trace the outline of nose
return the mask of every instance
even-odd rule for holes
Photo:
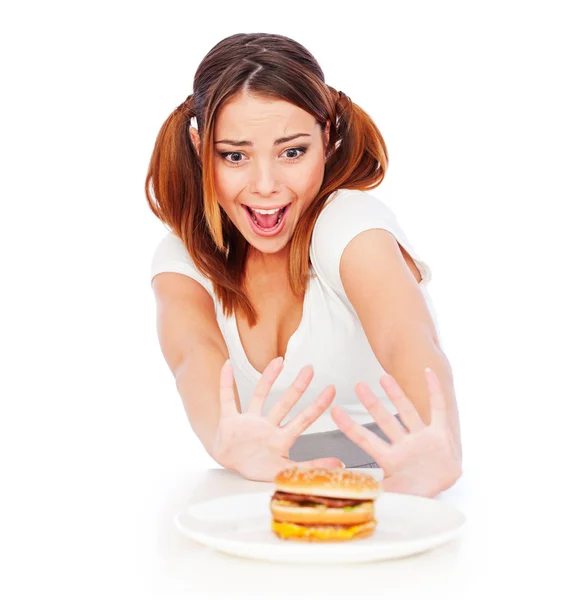
[[[277,177],[277,170],[270,160],[264,160],[262,161],[256,161],[254,167],[251,171],[250,191],[264,197],[269,197],[278,192],[279,190],[279,185]]]

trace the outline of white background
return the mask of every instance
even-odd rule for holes
[[[172,597],[174,588],[192,598],[190,581],[179,585],[160,567],[165,559],[156,540],[171,523],[172,497],[180,504],[188,472],[215,466],[191,430],[158,343],[149,269],[153,249],[166,230],[149,210],[142,187],[157,131],[170,112],[191,93],[195,69],[213,44],[236,32],[280,33],[298,40],[316,56],[330,85],[345,92],[374,118],[388,145],[391,163],[383,184],[373,192],[388,203],[434,275],[429,288],[437,309],[445,349],[454,371],[462,428],[465,471],[486,546],[477,582],[487,594],[492,586],[541,590],[557,582],[565,513],[558,492],[563,471],[565,403],[564,372],[564,235],[566,103],[564,88],[565,24],[557,2],[290,2],[115,2],[22,2],[0,14],[3,87],[1,118],[2,181],[0,231],[2,282],[0,322],[0,456],[3,488],[0,517],[1,578],[4,598],[43,597]]]

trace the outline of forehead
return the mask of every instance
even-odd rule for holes
[[[228,101],[220,110],[217,117],[215,127],[215,134],[223,137],[260,135],[264,133],[273,134],[293,133],[292,129],[298,131],[310,131],[314,126],[316,122],[314,117],[299,107],[283,100],[255,96],[245,93],[241,93]]]

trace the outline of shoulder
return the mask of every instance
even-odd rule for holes
[[[360,233],[369,229],[379,228],[388,230],[396,236],[402,234],[395,215],[391,208],[374,194],[366,191],[340,189],[330,195],[316,222],[311,242],[311,259],[314,268],[318,275],[327,281],[333,289],[338,290],[342,289],[339,273],[340,260],[345,249],[349,242]]]
[[[156,245],[154,255],[173,254],[179,256],[183,254],[186,250],[181,239],[171,231],[167,231],[158,241]]]
[[[421,274],[425,284],[431,279],[431,272],[429,267],[420,257],[399,223],[395,213],[387,204],[372,192],[341,189],[330,195],[315,225],[311,242],[311,260],[316,273],[322,279],[339,295],[346,297],[340,273],[340,263],[346,247],[361,233],[370,230],[385,230],[372,237],[374,245],[379,239],[384,252],[393,247],[394,251],[399,251],[395,242],[399,245],[404,257],[413,259]]]
[[[392,209],[373,192],[359,190],[339,189],[329,196],[321,213],[317,221],[317,227],[327,225],[333,221],[337,217],[347,218],[351,221],[356,221],[363,217],[368,211],[383,218],[390,219],[395,219],[395,215]],[[362,213],[358,212],[352,209],[360,209]]]
[[[312,244],[315,253],[327,253],[342,243],[347,243],[351,237],[367,228],[372,228],[381,225],[389,229],[396,227],[396,218],[394,213],[383,201],[373,194],[364,191],[340,189],[333,193],[328,199],[316,222],[313,232]]]
[[[187,251],[181,239],[171,231],[167,231],[158,241],[155,247],[152,258],[152,273],[156,275],[160,268],[166,265],[170,265],[177,262],[181,264],[195,266]]]
[[[197,269],[182,240],[174,232],[169,231],[159,240],[154,250],[151,262],[150,273],[150,282],[158,274],[164,272],[173,272],[183,274],[196,280],[213,296],[213,289],[212,282],[202,273]]]

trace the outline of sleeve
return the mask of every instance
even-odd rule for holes
[[[214,300],[213,286],[210,280],[197,270],[181,239],[171,232],[168,232],[159,242],[154,252],[151,263],[151,281],[158,273],[165,272],[174,272],[183,274],[194,279],[198,282],[207,290]]]
[[[422,280],[419,285],[424,288],[431,279],[432,273],[428,264],[423,261],[400,226],[394,213],[383,201],[368,192],[353,190],[341,190],[337,195],[331,197],[319,216],[313,232],[311,258],[315,271],[339,296],[346,300],[346,294],[340,278],[339,267],[342,254],[349,242],[360,233],[366,230],[377,228],[389,230],[413,259],[422,276]]]

